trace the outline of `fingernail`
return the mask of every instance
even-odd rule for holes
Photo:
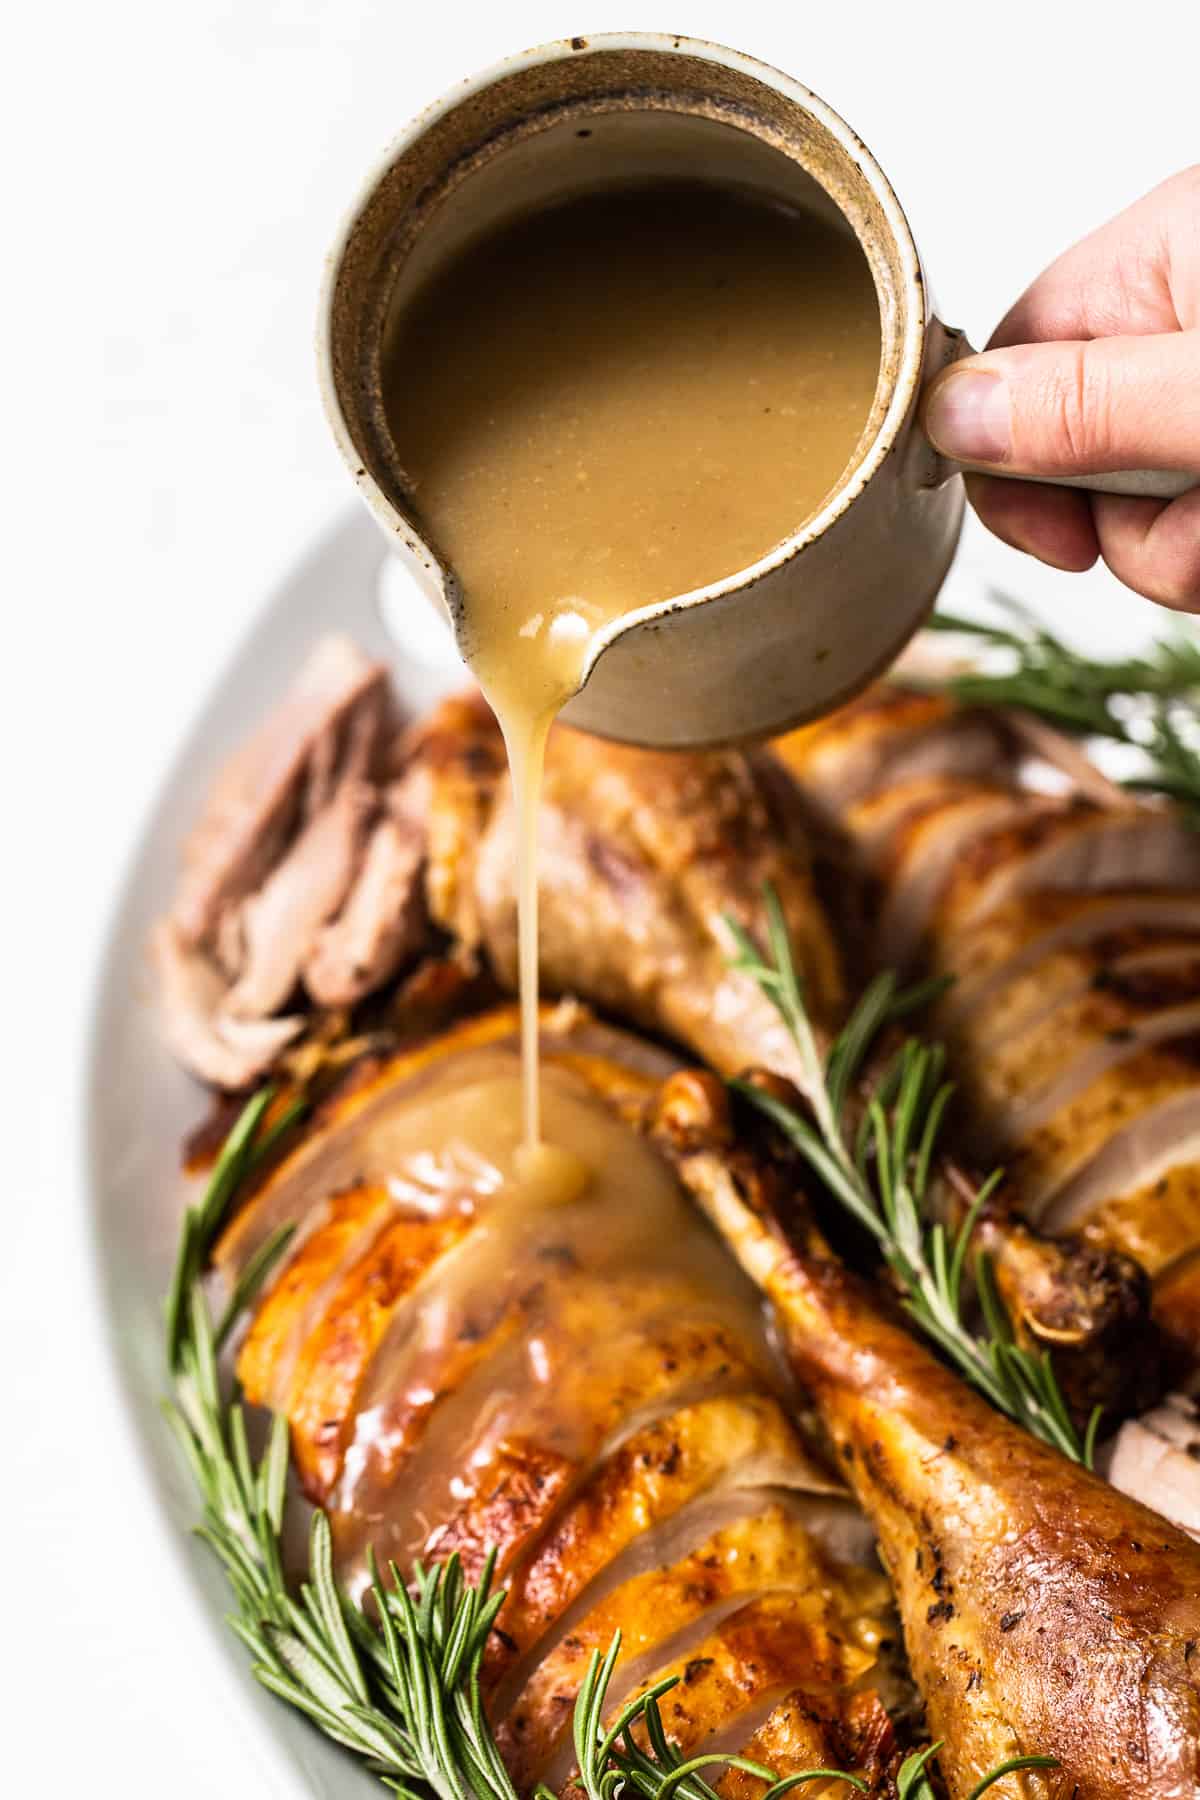
[[[1000,375],[969,369],[952,372],[935,385],[927,402],[925,424],[927,436],[944,455],[964,461],[1001,463],[1009,457],[1011,445],[1010,409],[1007,383]]]

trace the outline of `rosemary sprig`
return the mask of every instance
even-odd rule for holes
[[[666,1737],[659,1708],[660,1698],[678,1684],[678,1677],[666,1677],[627,1704],[607,1731],[603,1723],[608,1691],[620,1651],[621,1635],[618,1630],[604,1658],[595,1650],[576,1700],[573,1717],[573,1736],[580,1784],[589,1800],[614,1800],[628,1788],[652,1800],[717,1800],[699,1771],[714,1765],[738,1768],[770,1784],[769,1790],[773,1795],[779,1785],[772,1771],[746,1758],[717,1753],[682,1760]],[[639,1722],[644,1725],[649,1749],[643,1748],[632,1735]],[[540,1785],[533,1800],[555,1800],[552,1790]],[[858,1777],[841,1774],[837,1777],[865,1789]],[[814,1779],[818,1771],[810,1771],[805,1779]]]
[[[349,1602],[334,1580],[331,1525],[320,1509],[311,1518],[307,1577],[294,1594],[286,1579],[282,1552],[288,1463],[288,1429],[283,1415],[273,1415],[260,1458],[251,1456],[247,1421],[239,1398],[223,1399],[218,1357],[239,1314],[252,1303],[292,1236],[291,1226],[275,1231],[248,1265],[215,1328],[205,1296],[202,1276],[213,1242],[237,1195],[297,1116],[295,1109],[261,1132],[273,1095],[266,1089],[246,1105],[216,1162],[204,1198],[185,1215],[167,1306],[167,1346],[175,1393],[163,1408],[197,1485],[204,1511],[197,1533],[221,1563],[237,1605],[229,1623],[250,1653],[254,1676],[398,1793],[418,1800],[519,1800],[484,1711],[479,1678],[484,1649],[505,1594],[493,1590],[494,1556],[488,1556],[478,1582],[468,1583],[457,1555],[430,1569],[417,1562],[406,1579],[393,1562],[384,1577],[370,1557],[371,1590],[377,1625]],[[656,1800],[717,1800],[699,1772],[711,1764],[738,1767],[766,1782],[773,1799],[805,1780],[836,1777],[863,1788],[858,1777],[818,1769],[777,1782],[771,1769],[727,1754],[681,1760],[667,1740],[657,1703],[679,1678],[666,1678],[625,1706],[614,1728],[603,1729],[603,1713],[620,1646],[619,1632],[603,1660],[597,1653],[576,1705],[574,1728],[582,1780],[590,1800],[614,1800],[627,1791]],[[639,1724],[644,1726],[648,1749],[632,1736]]]
[[[843,1118],[850,1089],[882,1027],[911,1011],[929,997],[931,984],[901,992],[892,973],[881,974],[869,987],[823,1063],[806,1012],[778,896],[766,890],[768,959],[736,920],[727,920],[739,951],[732,965],[750,976],[776,1005],[795,1039],[811,1120],[776,1096],[747,1082],[734,1084],[793,1144],[847,1211],[870,1234],[898,1283],[906,1311],[958,1370],[1002,1412],[1074,1460],[1090,1467],[1099,1413],[1094,1413],[1082,1440],[1069,1413],[1047,1352],[1034,1352],[1017,1343],[985,1254],[975,1256],[974,1271],[984,1330],[975,1330],[963,1316],[963,1283],[970,1243],[979,1215],[1001,1177],[998,1171],[983,1185],[955,1234],[927,1216],[928,1189],[938,1135],[952,1092],[942,1047],[909,1037],[873,1086],[852,1143]]]
[[[901,1765],[896,1778],[896,1800],[937,1800],[928,1773],[944,1743],[939,1740],[920,1751],[910,1754]],[[1027,1768],[1052,1768],[1060,1766],[1056,1758],[1038,1755],[1024,1755],[1009,1759],[997,1765],[977,1783],[966,1800],[977,1800],[1005,1775]]]
[[[658,1702],[676,1684],[678,1677],[665,1678],[628,1705],[606,1732],[602,1724],[608,1686],[619,1655],[620,1635],[618,1631],[605,1658],[594,1652],[574,1710],[574,1737],[580,1784],[588,1800],[618,1800],[628,1790],[649,1800],[720,1800],[699,1772],[709,1766],[738,1768],[768,1784],[758,1800],[782,1800],[787,1793],[815,1780],[838,1782],[868,1794],[868,1786],[858,1775],[828,1768],[810,1768],[781,1778],[748,1759],[715,1753],[682,1760],[667,1739]],[[929,1773],[945,1740],[940,1740],[908,1755],[896,1775],[896,1800],[937,1800]],[[976,1800],[1005,1775],[1026,1768],[1051,1768],[1059,1766],[1056,1758],[1040,1755],[1020,1755],[998,1764],[975,1787],[967,1800]],[[632,1735],[635,1725],[644,1724],[648,1749],[644,1749]],[[550,1790],[540,1786],[533,1800],[556,1800]]]
[[[1068,646],[1016,602],[1000,595],[992,599],[1012,619],[1014,629],[947,614],[935,614],[928,628],[965,637],[990,656],[990,665],[956,674],[937,684],[966,703],[1010,705],[1021,708],[1081,737],[1113,741],[1140,752],[1145,771],[1125,778],[1125,786],[1171,796],[1200,826],[1200,640],[1181,632],[1157,642],[1146,656],[1121,659],[1091,658]]]
[[[251,1455],[247,1422],[240,1399],[224,1397],[217,1357],[240,1312],[253,1301],[292,1236],[288,1226],[274,1233],[244,1272],[218,1325],[214,1327],[201,1280],[212,1244],[241,1184],[255,1172],[297,1116],[294,1109],[260,1132],[273,1097],[268,1088],[248,1104],[231,1132],[200,1203],[186,1214],[167,1306],[167,1349],[175,1393],[163,1408],[196,1482],[204,1511],[197,1533],[222,1564],[237,1606],[229,1623],[250,1652],[255,1677],[358,1758],[398,1794],[442,1800],[518,1800],[483,1714],[477,1673],[502,1594],[492,1592],[490,1559],[476,1585],[466,1583],[456,1557],[437,1569],[414,1568],[407,1584],[392,1564],[385,1579],[371,1566],[378,1627],[348,1601],[333,1578],[331,1525],[321,1510],[312,1516],[307,1577],[294,1593],[284,1574],[283,1546],[289,1435],[284,1417],[272,1416],[260,1458]]]
[[[215,1328],[204,1293],[203,1274],[214,1239],[243,1182],[252,1176],[299,1115],[296,1106],[262,1131],[273,1097],[269,1088],[250,1101],[230,1133],[201,1202],[186,1213],[166,1310],[168,1360],[175,1392],[163,1409],[196,1483],[204,1512],[196,1532],[221,1563],[236,1603],[228,1622],[251,1655],[254,1676],[407,1800],[519,1800],[482,1705],[481,1661],[505,1593],[493,1589],[495,1555],[488,1555],[477,1583],[467,1581],[457,1555],[434,1567],[415,1564],[406,1579],[393,1561],[384,1577],[371,1554],[369,1565],[376,1622],[352,1604],[334,1579],[330,1520],[318,1509],[311,1516],[307,1577],[294,1592],[285,1575],[283,1552],[289,1448],[286,1419],[272,1415],[260,1457],[251,1454],[247,1421],[238,1394],[223,1398],[218,1356],[241,1311],[251,1304],[290,1240],[292,1227],[278,1229],[251,1260]],[[604,1657],[595,1651],[573,1713],[579,1780],[588,1800],[719,1800],[701,1772],[712,1766],[740,1769],[766,1783],[761,1800],[776,1800],[812,1780],[839,1781],[866,1793],[860,1776],[818,1767],[781,1778],[752,1760],[722,1752],[682,1759],[667,1737],[658,1703],[680,1678],[666,1677],[628,1703],[607,1730],[602,1722],[622,1639],[618,1631]],[[899,1800],[935,1800],[926,1772],[938,1745],[909,1757],[900,1771]],[[1010,1769],[1052,1765],[1053,1759],[1026,1756],[1003,1764],[979,1786],[976,1795]],[[531,1800],[556,1800],[543,1785]]]

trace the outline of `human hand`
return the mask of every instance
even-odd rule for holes
[[[1060,257],[1031,285],[998,326],[986,351],[954,364],[932,383],[923,407],[926,432],[935,447],[952,458],[991,463],[1032,477],[1144,468],[1183,469],[1200,475],[1200,168],[1199,164],[1171,178]],[[1172,608],[1200,611],[1200,487],[1170,502],[1101,495],[972,473],[967,478],[969,498],[986,525],[1002,540],[1060,569],[1084,571],[1099,557],[1132,590]]]

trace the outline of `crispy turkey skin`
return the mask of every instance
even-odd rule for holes
[[[1035,1751],[1057,1757],[1060,1770],[1023,1776],[1027,1792],[1077,1795],[1079,1800],[1193,1800],[1200,1791],[1200,1546],[1161,1517],[1001,1417],[880,1309],[876,1297],[840,1265],[777,1178],[731,1159],[725,1096],[709,1079],[687,1074],[667,1082],[658,1104],[658,1133],[675,1150],[684,1181],[775,1309],[796,1373],[815,1401],[836,1447],[841,1468],[875,1527],[903,1620],[906,1646],[934,1735],[947,1740],[941,1764],[952,1794],[966,1794],[998,1760]]]
[[[607,1161],[578,1200],[538,1208],[494,1180],[456,1125],[478,1084],[502,1074],[515,1101],[516,1017],[505,1007],[386,1061],[329,1107],[226,1231],[217,1262],[231,1280],[277,1222],[296,1220],[295,1250],[259,1303],[237,1363],[248,1398],[288,1414],[297,1466],[308,1493],[331,1513],[342,1576],[360,1592],[367,1544],[401,1562],[460,1553],[470,1573],[494,1547],[508,1595],[487,1662],[488,1707],[517,1786],[569,1781],[571,1707],[590,1655],[621,1628],[624,1646],[612,1704],[668,1671],[684,1676],[666,1711],[670,1731],[686,1754],[715,1742],[758,1746],[784,1774],[815,1762],[855,1768],[880,1792],[898,1747],[887,1707],[901,1691],[890,1668],[896,1637],[885,1578],[872,1565],[870,1528],[795,1426],[791,1381],[766,1332],[762,1305],[642,1130],[666,1060],[568,1007],[544,1017],[548,1108],[580,1109]]]

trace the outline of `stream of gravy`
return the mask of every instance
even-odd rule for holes
[[[630,611],[716,582],[759,560],[822,505],[853,455],[871,407],[880,360],[880,318],[871,273],[855,239],[822,220],[731,188],[674,180],[588,194],[523,217],[486,236],[448,264],[392,323],[385,354],[384,403],[405,486],[432,542],[458,578],[464,600],[459,643],[504,732],[517,816],[524,1141],[530,1157],[542,1141],[537,1060],[537,917],[536,820],[547,733],[560,708],[578,691],[600,633]],[[559,1158],[559,1178],[576,1180]]]

